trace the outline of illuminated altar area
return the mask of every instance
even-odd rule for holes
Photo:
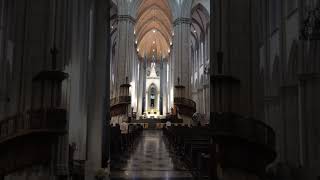
[[[146,87],[145,91],[146,93],[145,95],[146,99],[145,108],[144,117],[151,118],[158,118],[160,115],[160,78],[159,71],[157,67],[155,62],[152,62],[147,72],[146,84],[145,88]]]

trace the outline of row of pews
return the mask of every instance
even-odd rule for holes
[[[185,166],[192,171],[194,176],[200,178],[204,178],[209,177],[208,173],[209,171],[208,167],[209,159],[208,160],[209,155],[210,137],[208,133],[209,128],[205,127],[195,127],[175,126],[171,126],[173,127],[163,128],[163,133],[166,138],[167,147],[168,146],[171,153],[173,153],[176,158],[183,162]]]
[[[128,127],[128,133],[126,134],[121,134],[121,132],[119,124],[116,125],[111,127],[111,138],[112,136],[110,147],[110,152],[111,162],[116,162],[120,161],[121,156],[122,156],[127,153],[132,151],[143,131],[143,126],[139,124],[129,124]]]
[[[175,159],[177,159],[185,165],[193,174],[197,179],[224,179],[225,174],[234,174],[234,171],[240,171],[244,174],[257,177],[252,179],[265,179],[266,175],[266,167],[275,160],[276,156],[275,145],[275,134],[272,128],[260,121],[250,118],[225,113],[216,115],[210,126],[198,126],[194,127],[182,126],[172,126],[163,128],[163,132],[167,146]]]

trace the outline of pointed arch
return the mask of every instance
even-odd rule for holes
[[[209,13],[201,3],[197,3],[199,4],[194,5],[191,11],[191,15],[192,21],[191,29],[192,41],[197,43],[195,44],[197,44],[201,42],[205,42],[205,39],[207,35],[210,18]]]
[[[200,4],[201,5],[204,7],[206,11],[210,14],[210,3],[214,3],[209,0],[194,0],[193,2],[192,9],[196,6]]]

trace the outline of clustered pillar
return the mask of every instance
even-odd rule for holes
[[[189,114],[185,114],[184,106],[187,101],[191,100],[192,95],[191,88],[191,59],[190,42],[191,18],[179,17],[173,23],[174,27],[173,48],[173,60],[172,64],[173,68],[174,95],[174,102],[175,106],[178,110],[178,112],[181,117],[177,117],[183,119],[184,123],[189,124],[191,123],[192,112]],[[183,104],[183,107],[178,105]],[[180,103],[176,101],[179,99]],[[196,111],[192,109],[191,111]]]

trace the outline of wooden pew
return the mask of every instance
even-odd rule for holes
[[[112,140],[110,145],[110,149],[111,159],[114,160],[119,160],[121,149],[121,133],[119,125],[114,127],[109,128],[111,129],[111,134]]]
[[[200,127],[195,127],[191,128],[187,127],[170,127],[164,130],[164,134],[167,138],[170,149],[173,149],[173,152],[178,159],[182,159],[185,164],[189,169],[193,171],[195,176],[207,176],[207,173],[203,174],[203,172],[207,172],[207,170],[201,169],[208,167],[204,164],[207,164],[207,159],[203,158],[204,156],[208,154],[210,142],[210,135],[208,134],[209,130],[208,128]]]
[[[129,130],[127,134],[121,134],[120,127],[121,126],[111,127],[111,137],[112,137],[110,149],[111,148],[110,152],[111,154],[111,161],[112,168],[122,168],[117,166],[121,161],[121,157],[124,157],[124,155],[131,152],[135,146],[135,145],[138,141],[138,140],[142,133],[143,129],[142,125],[138,125],[130,124],[130,132]]]

